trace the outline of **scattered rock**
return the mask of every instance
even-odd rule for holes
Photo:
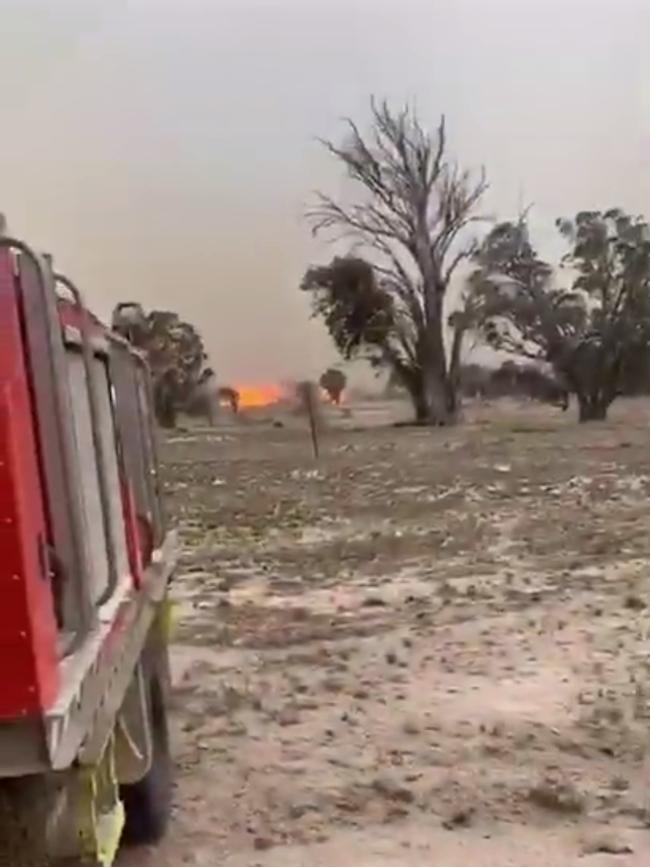
[[[404,721],[402,729],[405,734],[410,736],[414,736],[420,734],[421,728],[417,721],[413,718],[409,718]]]
[[[584,855],[603,854],[621,855],[633,853],[633,848],[613,831],[606,829],[606,830],[595,832],[593,836],[585,838],[581,847],[581,853]]]
[[[384,599],[378,596],[368,596],[362,603],[363,607],[386,607],[387,603]]]
[[[299,819],[309,813],[316,813],[319,809],[315,803],[309,802],[299,803],[292,805],[289,809],[289,817],[294,820]]]
[[[256,836],[254,839],[254,848],[258,851],[266,851],[270,849],[275,845],[272,839],[264,836]]]
[[[382,774],[373,780],[372,785],[372,789],[377,793],[390,800],[402,803],[412,803],[414,800],[414,795],[412,791],[406,787],[399,781],[387,774]]]
[[[297,708],[289,705],[281,709],[276,716],[276,720],[280,726],[290,726],[297,725],[300,721],[300,716]]]
[[[626,597],[624,602],[625,608],[635,611],[639,611],[643,610],[647,607],[647,603],[640,597],[634,594],[631,594]]]
[[[324,691],[333,694],[342,692],[344,690],[345,684],[340,678],[330,676],[323,679],[321,686]]]
[[[617,775],[612,778],[610,785],[613,790],[619,792],[623,792],[627,791],[630,787],[629,781],[625,777]]]
[[[399,803],[390,803],[385,815],[384,820],[387,823],[400,820],[406,818],[409,814],[408,808]]]
[[[529,790],[528,799],[535,805],[544,809],[560,813],[571,814],[581,814],[585,808],[585,798],[570,781],[566,783],[550,780],[546,780]]]
[[[443,821],[442,826],[447,830],[452,830],[460,828],[465,828],[471,825],[475,815],[475,809],[472,807],[459,807],[452,812],[449,818]]]

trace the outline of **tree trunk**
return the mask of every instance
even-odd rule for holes
[[[599,346],[584,345],[562,360],[562,364],[554,366],[560,378],[577,396],[580,422],[601,421],[606,419],[609,408],[619,392],[619,368],[615,366]]]
[[[446,375],[431,365],[424,372],[423,394],[425,409],[425,423],[434,426],[443,426],[449,424],[452,420],[453,407],[449,406],[450,400],[449,385],[446,379]]]
[[[420,353],[423,385],[423,394],[426,407],[426,416],[424,423],[434,426],[442,426],[453,424],[456,419],[457,404],[455,383],[448,370],[442,325],[442,298],[436,302],[437,311],[429,320],[427,330],[421,337],[421,349]]]
[[[160,426],[167,429],[173,429],[176,425],[177,416],[176,407],[173,398],[163,383],[157,383],[154,387],[154,407],[157,420]]]
[[[435,382],[427,385],[424,376],[415,382],[404,385],[409,395],[414,411],[416,423],[421,425],[438,426],[453,424],[456,419],[457,405],[455,392],[451,392],[447,383],[440,386]],[[432,391],[435,399],[435,409],[432,413]]]
[[[429,402],[427,398],[427,391],[424,374],[420,369],[408,370],[410,371],[400,370],[399,377],[401,383],[404,387],[408,394],[412,404],[414,412],[416,425],[427,425],[432,424],[430,417],[430,409]]]
[[[423,425],[427,424],[428,414],[427,406],[422,393],[415,395],[410,395],[414,406],[416,423]]]
[[[444,354],[438,357],[425,346],[423,339],[420,344],[419,361],[414,367],[402,365],[393,367],[394,374],[408,393],[412,403],[417,424],[431,426],[443,426],[455,423],[458,409],[456,388],[446,369],[446,360]]]
[[[401,382],[408,394],[412,404],[415,416],[416,423],[423,425],[427,423],[427,406],[424,395],[424,390],[422,376],[419,371],[411,371],[408,377],[404,376],[404,371],[401,371],[399,378]]]
[[[454,327],[450,354],[449,359],[449,380],[454,392],[454,399],[460,388],[460,378],[462,351],[465,333],[467,329],[464,322],[457,322]]]
[[[579,415],[579,421],[582,423],[592,421],[604,421],[607,417],[607,413],[610,403],[603,398],[597,395],[578,395]]]

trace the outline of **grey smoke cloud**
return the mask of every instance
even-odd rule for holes
[[[563,0],[138,0],[0,0],[0,73],[4,85],[0,145],[0,205],[13,230],[55,254],[59,265],[82,284],[95,307],[106,317],[118,299],[172,307],[201,327],[217,369],[228,379],[259,380],[317,373],[335,357],[318,324],[308,322],[306,304],[295,288],[308,261],[328,254],[310,235],[300,218],[312,188],[342,189],[341,177],[314,142],[316,135],[336,135],[340,116],[364,117],[369,93],[415,102],[423,117],[433,124],[441,112],[447,113],[453,151],[464,165],[485,166],[492,184],[485,210],[510,216],[521,201],[534,203],[533,219],[543,243],[552,244],[552,218],[579,208],[618,204],[636,211],[650,210],[649,133],[650,58],[645,46],[650,16],[644,0]]]

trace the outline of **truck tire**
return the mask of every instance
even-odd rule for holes
[[[121,786],[120,794],[125,810],[125,824],[122,841],[127,845],[144,845],[156,843],[164,836],[170,817],[172,800],[173,778],[173,768],[169,742],[169,734],[163,687],[158,674],[151,674],[149,682],[149,692],[152,733],[152,760],[150,769],[142,779],[135,783]]]

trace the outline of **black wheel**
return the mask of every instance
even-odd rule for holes
[[[152,764],[146,775],[138,782],[120,787],[120,793],[125,809],[125,826],[123,836],[123,842],[128,845],[144,845],[158,842],[164,835],[168,824],[171,811],[173,780],[173,770],[169,742],[169,734],[163,687],[158,676],[154,674],[150,679],[150,702],[152,729]]]

